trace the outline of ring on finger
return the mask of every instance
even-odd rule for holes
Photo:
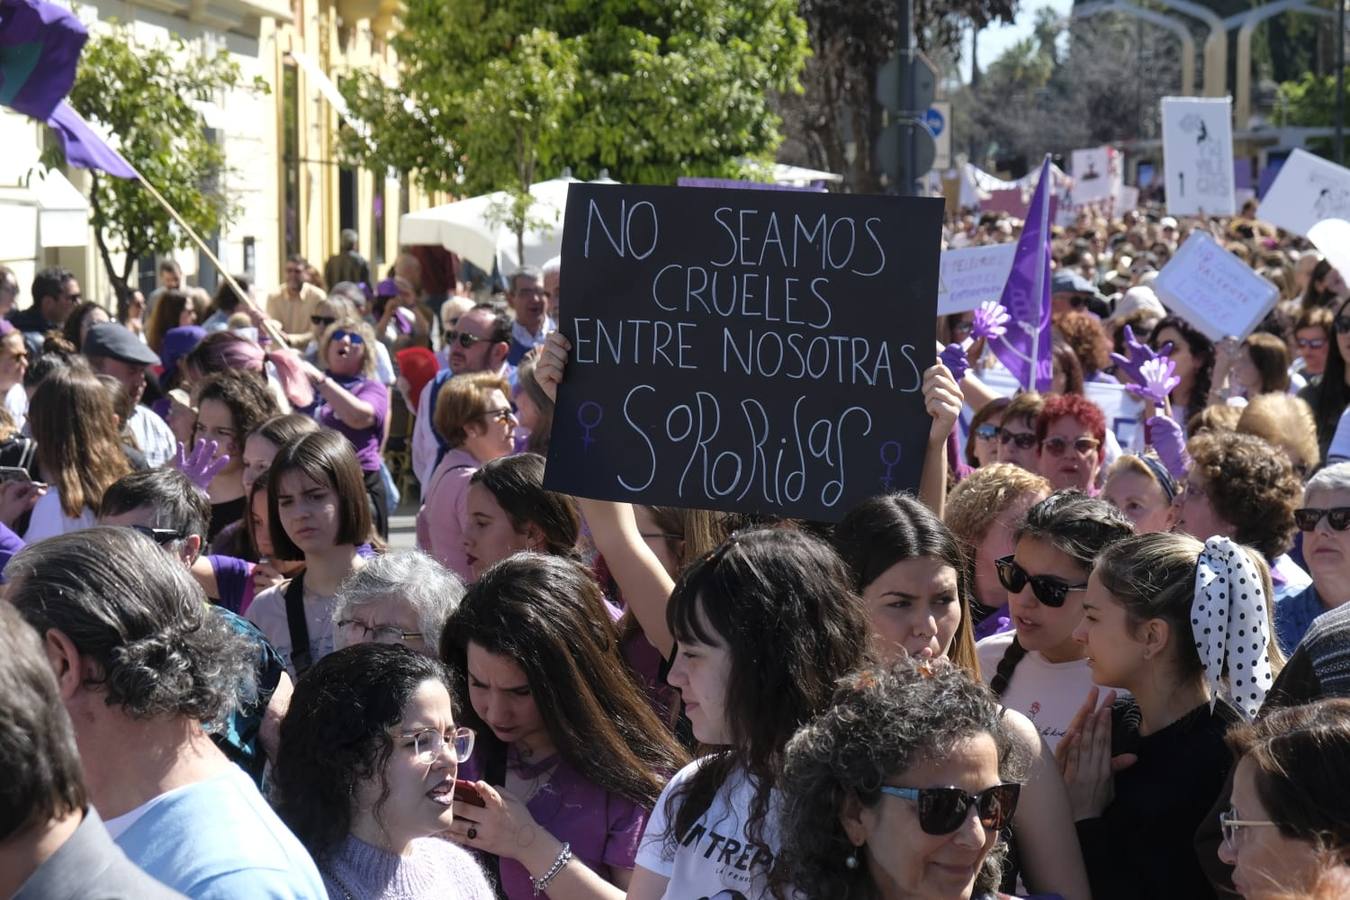
[[[476,828],[472,826],[468,828],[466,835],[469,840],[473,840],[477,838],[478,833]]]

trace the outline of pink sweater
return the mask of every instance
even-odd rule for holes
[[[480,465],[477,459],[465,450],[451,448],[431,476],[417,520],[418,547],[436,559],[467,582],[472,578],[463,544],[464,531],[467,520],[467,498],[470,479]]]

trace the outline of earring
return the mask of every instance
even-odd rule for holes
[[[860,863],[858,855],[858,848],[854,847],[846,857],[844,861],[845,867],[850,870],[855,870],[859,867]]]

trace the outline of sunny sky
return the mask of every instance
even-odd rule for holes
[[[982,69],[989,64],[1011,45],[1031,35],[1036,10],[1043,7],[1051,7],[1062,16],[1067,15],[1074,0],[1023,0],[1014,24],[986,28],[980,35],[978,54]],[[970,79],[969,40],[968,36],[962,63],[962,75],[964,82]]]

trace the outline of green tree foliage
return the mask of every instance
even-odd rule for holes
[[[342,149],[348,161],[376,170],[391,169],[411,174],[426,188],[474,195],[504,188],[518,193],[532,179],[555,176],[568,166],[580,177],[596,177],[602,168],[626,183],[671,183],[680,175],[737,176],[745,159],[769,159],[780,141],[779,120],[768,104],[771,92],[794,90],[807,51],[804,26],[788,0],[407,0],[401,30],[391,41],[401,63],[400,84],[392,88],[370,73],[358,72],[340,86],[354,113],[370,125],[369,140],[347,134]]]
[[[225,168],[222,148],[207,139],[202,118],[191,102],[216,98],[221,90],[243,88],[266,92],[267,86],[260,81],[246,82],[226,49],[207,53],[175,36],[165,43],[140,43],[129,27],[118,26],[111,33],[92,35],[84,49],[69,102],[84,118],[100,123],[118,139],[118,150],[163,196],[199,234],[209,235],[226,225],[237,213],[237,206],[219,185]],[[162,207],[137,181],[116,178],[92,171],[91,218],[101,259],[119,299],[125,296],[136,259],[190,245],[190,241]],[[59,143],[43,159],[49,166],[65,163]],[[120,269],[113,262],[114,250],[125,254]]]
[[[1323,75],[1307,72],[1298,80],[1285,82],[1278,85],[1274,119],[1277,125],[1307,127],[1332,127],[1334,123],[1336,103],[1334,74]],[[1332,140],[1328,138],[1318,139],[1308,140],[1308,150],[1332,159]],[[1350,123],[1350,104],[1344,104],[1345,122]],[[1346,71],[1346,83],[1350,85],[1350,71]]]

